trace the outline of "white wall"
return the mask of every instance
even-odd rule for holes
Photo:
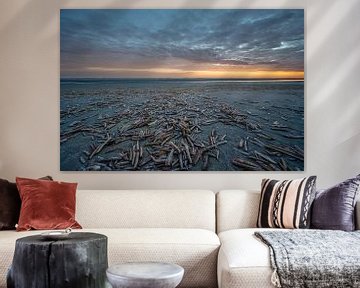
[[[262,177],[287,178],[314,174],[318,175],[318,186],[324,187],[344,178],[354,176],[360,172],[360,0],[311,0],[307,1],[293,0],[203,0],[140,1],[132,0],[113,1],[107,0],[17,0],[0,2],[0,177],[12,180],[17,176],[36,177],[48,174],[65,181],[76,181],[82,189],[151,188],[206,188],[214,190],[229,188],[243,188],[258,189]],[[60,172],[59,165],[59,8],[184,8],[188,7],[203,8],[304,8],[306,20],[306,90],[305,94],[306,114],[306,147],[305,172],[297,173],[223,172],[218,173],[210,172],[191,173],[181,172],[126,172],[80,173]]]

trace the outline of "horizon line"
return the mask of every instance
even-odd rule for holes
[[[248,78],[218,77],[214,78],[192,77],[140,77],[97,77],[67,76],[63,76],[65,77],[60,77],[60,80],[77,79],[86,79],[107,80],[293,80],[304,81],[305,79],[304,77],[300,78],[293,78],[289,77],[285,78]]]

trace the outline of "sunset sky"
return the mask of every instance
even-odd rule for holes
[[[177,10],[101,10],[67,9],[61,11],[61,77],[116,78],[297,78],[304,79],[304,11],[300,9],[274,9],[206,10],[181,9]]]

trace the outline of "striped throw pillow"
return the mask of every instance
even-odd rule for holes
[[[310,207],[315,195],[315,190],[316,176],[311,176],[302,179],[286,180],[282,181],[267,179],[263,179],[261,186],[261,195],[257,223],[257,227],[268,228],[286,228],[290,229],[297,228],[308,228],[310,224]]]

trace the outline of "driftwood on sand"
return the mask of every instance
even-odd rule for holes
[[[80,153],[75,155],[82,170],[97,171],[142,170],[184,171],[193,170],[279,170],[287,171],[301,169],[304,158],[304,152],[299,146],[303,140],[303,131],[294,129],[282,118],[290,118],[283,106],[269,104],[265,107],[263,103],[253,100],[243,100],[247,108],[242,109],[220,101],[215,101],[212,97],[204,95],[201,99],[197,95],[192,95],[186,90],[177,89],[176,93],[164,93],[139,102],[129,100],[132,95],[137,95],[137,90],[128,90],[128,101],[124,102],[124,91],[118,94],[108,94],[106,98],[99,95],[90,98],[81,105],[68,106],[60,111],[61,122],[61,131],[60,140],[62,148],[82,137]],[[277,120],[270,123],[269,117],[250,109],[248,105],[260,105],[259,111],[279,110]],[[295,115],[302,115],[303,111],[295,108],[289,112]],[[68,97],[75,97],[69,92]]]

